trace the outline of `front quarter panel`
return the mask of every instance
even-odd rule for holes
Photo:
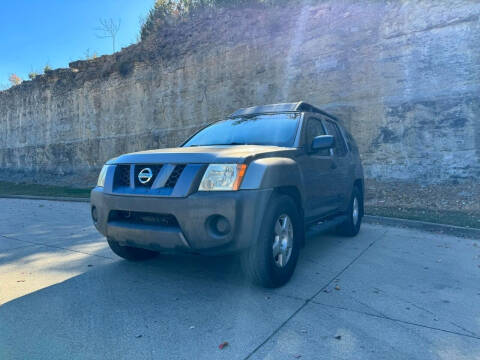
[[[273,188],[287,186],[293,186],[297,187],[300,193],[304,194],[303,184],[297,162],[293,159],[289,158],[275,157],[271,158],[264,158],[255,160],[249,164],[240,189],[260,189]]]

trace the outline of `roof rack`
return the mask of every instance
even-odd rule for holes
[[[229,117],[231,118],[251,115],[271,113],[300,112],[308,112],[319,113],[324,115],[334,120],[338,121],[338,119],[334,116],[314,106],[302,101],[295,103],[284,103],[264,105],[239,109],[233,113]]]

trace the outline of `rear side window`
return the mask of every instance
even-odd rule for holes
[[[347,142],[350,149],[354,152],[358,152],[358,147],[353,137],[348,131],[344,131],[344,133],[346,136]]]
[[[334,150],[336,155],[339,156],[345,156],[347,153],[347,147],[344,139],[338,127],[334,122],[327,120],[325,120],[325,125],[327,129],[327,132],[335,137],[335,146]]]

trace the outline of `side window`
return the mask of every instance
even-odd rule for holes
[[[310,147],[313,140],[316,136],[326,135],[325,130],[320,120],[314,118],[310,118],[308,121],[306,132],[307,136],[307,145]],[[329,151],[330,150],[326,149],[325,150],[321,150],[316,153],[317,154],[321,155],[326,156],[330,155]]]
[[[345,135],[346,135],[349,148],[354,152],[358,152],[358,148],[355,141],[352,136],[348,131],[344,131]]]
[[[327,127],[327,132],[335,137],[335,146],[334,150],[336,155],[341,157],[346,155],[347,153],[347,149],[345,141],[337,125],[331,121],[327,120],[325,122],[326,129]]]

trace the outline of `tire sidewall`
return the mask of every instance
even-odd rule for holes
[[[351,237],[357,235],[360,229],[363,215],[362,211],[362,207],[363,201],[361,193],[357,187],[354,187],[352,193],[349,204],[347,212],[347,220],[337,228],[338,234]],[[353,205],[355,197],[357,198],[359,209],[359,213],[356,225],[353,220]]]
[[[289,197],[284,195],[274,197],[269,206],[269,210],[266,214],[259,238],[261,249],[260,253],[264,258],[265,270],[271,281],[271,286],[280,286],[287,282],[293,274],[298,259],[300,246],[301,226],[300,216],[293,200]],[[280,267],[275,264],[272,249],[274,238],[274,229],[275,223],[282,214],[288,215],[292,221],[293,231],[293,237],[292,252],[289,260],[285,267]]]
[[[361,196],[361,194],[357,187],[354,187],[352,194],[349,211],[350,213],[350,220],[355,233],[358,233],[360,229],[361,224],[363,215],[362,212],[362,206],[363,200]],[[353,209],[354,199],[357,198],[358,206],[358,217],[357,222],[355,225],[353,218]]]

